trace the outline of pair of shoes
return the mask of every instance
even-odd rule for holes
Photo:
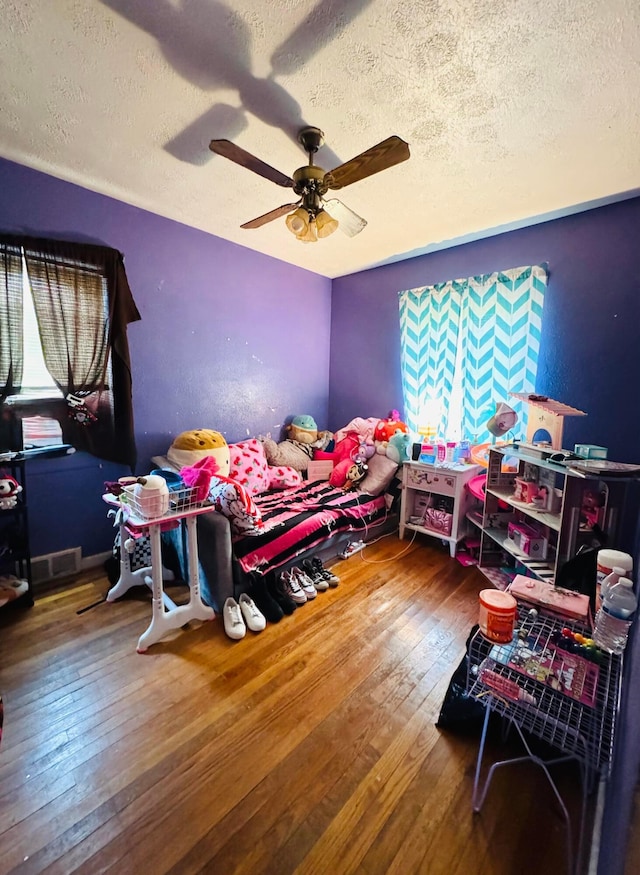
[[[326,591],[329,587],[329,583],[319,571],[314,566],[310,559],[307,559],[302,561],[302,570],[312,582],[317,591]]]
[[[296,577],[291,571],[282,572],[280,576],[280,581],[283,589],[289,599],[297,605],[305,604],[307,601],[307,597]]]
[[[266,580],[264,576],[252,571],[251,576],[252,583],[247,592],[257,606],[268,622],[275,623],[279,622],[283,618],[284,614],[283,609],[278,602],[273,598],[268,589]]]
[[[329,583],[324,579],[323,575],[318,573],[309,559],[304,559],[302,563],[302,570],[307,576],[311,582],[319,592],[325,592],[325,590],[329,589]]]
[[[254,632],[259,632],[264,630],[266,626],[266,620],[263,614],[259,611],[254,602],[246,593],[241,593],[238,603],[231,597],[226,599],[223,609],[223,621],[226,634],[235,641],[244,638],[247,628]]]
[[[313,568],[317,576],[323,579],[332,587],[337,587],[340,581],[338,577],[330,570],[325,568],[319,557],[315,556],[307,560]]]
[[[270,571],[266,576],[266,582],[267,590],[272,598],[280,607],[285,615],[291,615],[295,610],[297,606],[296,602],[291,598],[287,591],[285,584],[280,575]]]
[[[290,569],[290,574],[293,575],[305,595],[307,600],[314,600],[317,596],[317,590],[311,578],[300,568],[300,567],[296,566]]]
[[[28,584],[27,580],[18,578],[13,575],[4,575],[0,577],[0,607],[18,598],[28,591]]]

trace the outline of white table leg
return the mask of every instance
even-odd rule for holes
[[[190,598],[188,603],[165,610],[163,604],[163,587],[161,553],[160,524],[152,524],[149,528],[152,562],[152,618],[149,627],[139,638],[137,652],[144,653],[148,647],[157,642],[169,631],[182,627],[192,620],[212,620],[215,615],[213,609],[205,605],[202,601],[199,588],[196,522],[195,517],[187,517],[186,522],[187,527]]]
[[[131,556],[125,545],[129,535],[123,521],[122,511],[118,511],[119,516],[118,521],[120,537],[120,575],[118,580],[106,595],[106,602],[112,602],[124,595],[133,586],[143,585],[152,586],[152,567],[146,567],[140,568],[134,571],[131,568]],[[162,591],[162,597],[164,604],[167,609],[175,608],[175,603]]]
[[[194,618],[204,620],[212,619],[214,615],[213,609],[205,605],[201,598],[198,569],[198,553],[197,538],[196,517],[188,517],[186,520],[187,532],[189,577],[190,597],[190,604],[192,607]]]

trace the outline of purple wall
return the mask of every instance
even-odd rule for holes
[[[586,412],[588,416],[565,420],[565,447],[580,442],[608,446],[610,459],[636,462],[640,460],[640,394],[634,384],[640,369],[640,344],[637,339],[640,320],[640,249],[636,232],[640,224],[640,197],[620,203],[333,280],[329,422],[346,423],[354,416],[383,416],[392,408],[402,409],[398,291],[529,264],[549,263],[549,282],[545,299],[541,349],[536,390]]]
[[[301,412],[313,415],[320,427],[327,427],[331,291],[330,280],[256,252],[0,158],[0,228],[7,232],[87,240],[116,248],[124,254],[128,279],[143,320],[129,327],[139,474],[149,470],[149,457],[166,451],[177,432],[203,426],[221,431],[229,443],[269,430],[277,438],[286,419]],[[126,472],[82,454],[62,459],[30,462],[29,472],[32,555],[38,555],[80,545],[87,556],[108,549],[113,537],[100,499],[102,482]],[[53,496],[56,502],[55,516],[45,507]]]
[[[640,462],[640,394],[636,384],[640,371],[640,253],[637,230],[640,226],[640,197],[623,202],[461,246],[336,279],[333,283],[329,422],[345,423],[355,416],[384,416],[390,408],[402,409],[398,291],[527,264],[549,263],[549,282],[545,300],[540,358],[536,390],[585,411],[589,416],[566,419],[563,446],[571,448],[577,441],[607,446],[611,460]],[[640,760],[640,734],[637,730],[640,712],[640,634],[637,628],[626,652],[625,680],[614,768],[606,800],[598,875],[622,875],[627,837]],[[638,519],[638,486],[634,484],[630,495],[626,544],[621,545],[635,554],[637,568],[640,564],[640,523]],[[636,544],[633,548],[633,531],[637,523]]]

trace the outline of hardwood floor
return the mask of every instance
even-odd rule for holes
[[[224,635],[221,618],[180,632],[139,655],[134,646],[150,620],[150,592],[145,588],[78,614],[105,594],[109,585],[102,575],[86,575],[39,599],[32,609],[0,612],[0,691],[4,697],[5,723],[0,756],[0,873],[176,873],[304,873],[504,875],[565,871],[565,833],[558,806],[541,770],[530,763],[498,770],[480,815],[471,813],[471,793],[479,735],[439,730],[435,725],[450,677],[463,656],[465,639],[478,614],[478,593],[487,582],[475,568],[464,568],[431,538],[411,545],[392,536],[334,566],[342,583],[260,633],[234,643]],[[577,808],[576,773],[570,766],[557,778],[573,813]],[[504,756],[505,742],[491,740],[488,756]],[[171,596],[184,599],[184,587],[171,587]]]

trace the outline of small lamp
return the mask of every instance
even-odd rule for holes
[[[309,229],[309,216],[307,210],[302,207],[299,207],[286,217],[286,226],[297,238],[307,233]]]
[[[317,229],[317,237],[322,238],[327,237],[337,229],[339,224],[337,220],[335,219],[323,209],[322,209],[317,212],[315,220]]]
[[[318,237],[315,220],[311,220],[308,224],[306,231],[300,234],[296,235],[296,239],[304,243],[317,242],[317,237]]]

